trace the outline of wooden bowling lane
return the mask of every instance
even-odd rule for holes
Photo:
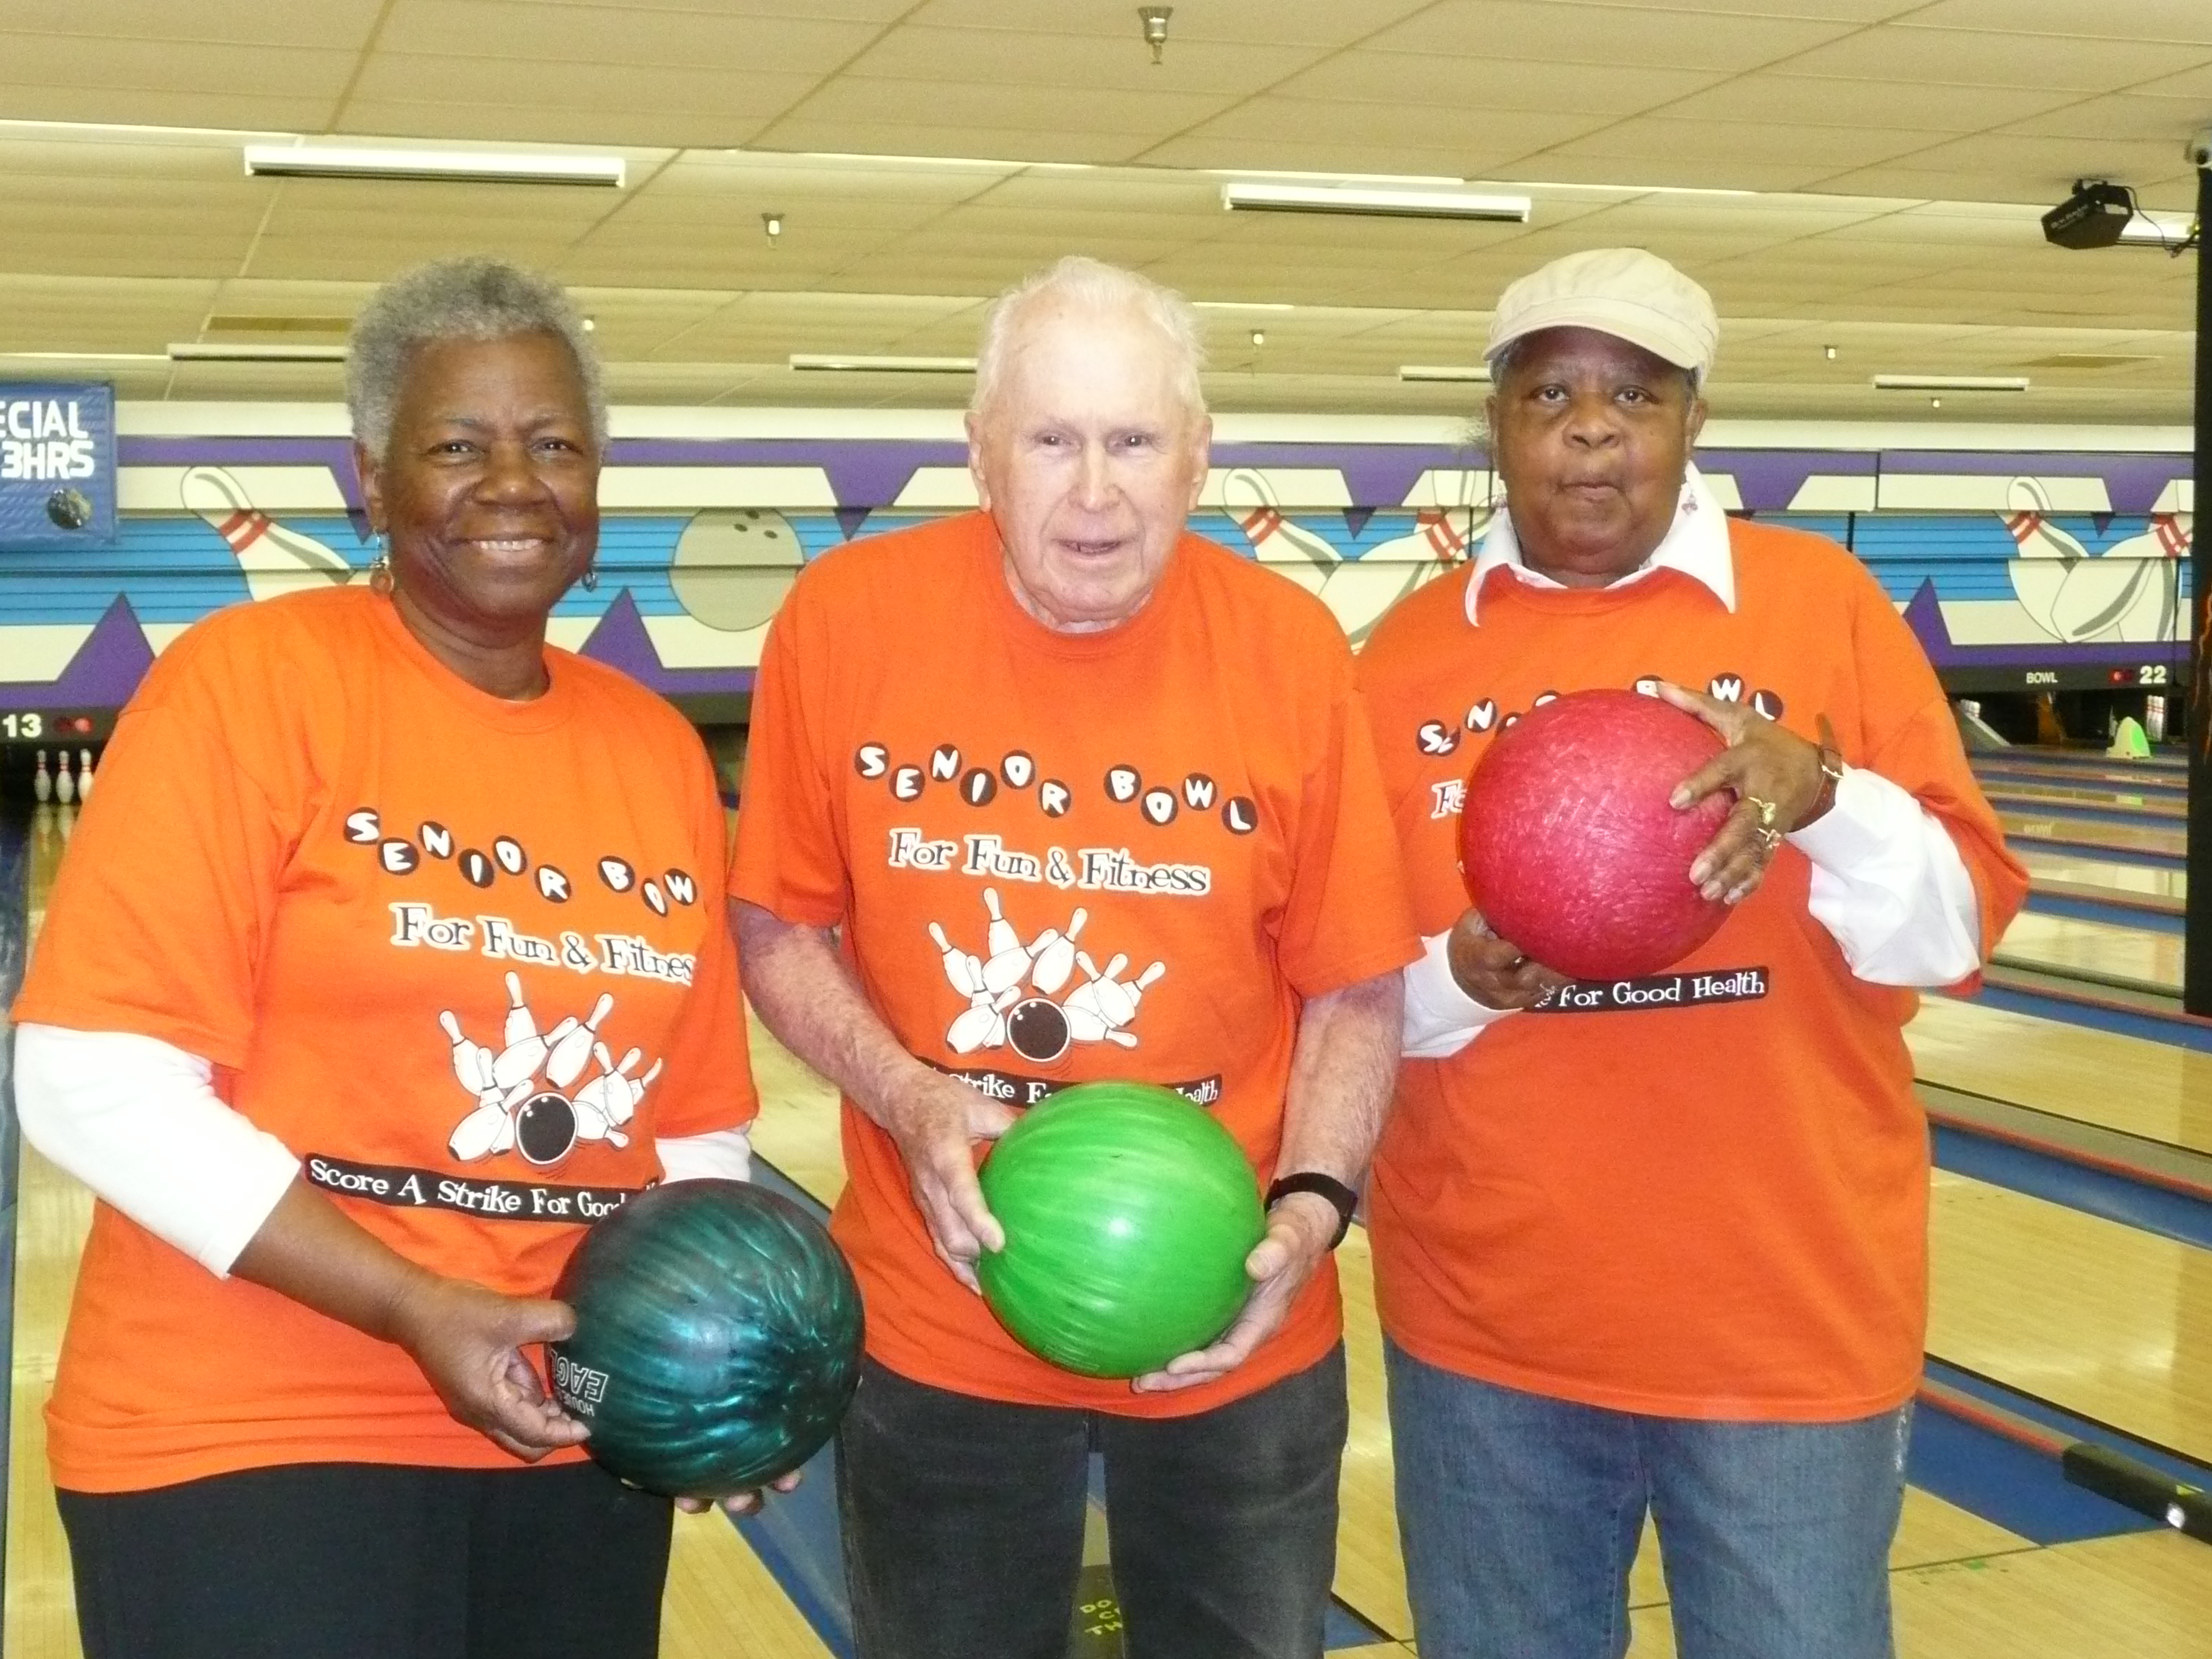
[[[2185,775],[2189,766],[2185,756],[2170,748],[2139,760],[2115,757],[2101,748],[2087,746],[2064,748],[2025,744],[2002,748],[1972,750],[1969,757],[1973,767],[2036,767],[2056,770],[2110,769],[2155,776]]]
[[[2186,803],[2173,798],[2101,788],[2029,785],[2008,781],[1988,780],[1984,791],[1994,806],[2014,811],[2046,811],[2053,814],[2121,814],[2127,822],[2149,824],[2186,822]]]
[[[1928,996],[1905,1034],[1921,1080],[2212,1155],[2212,1054],[1939,996]]]
[[[2186,857],[2185,834],[2182,830],[2106,823],[2081,818],[2062,818],[2050,814],[2002,810],[1998,816],[2008,841],[2016,847],[2052,844],[2073,851],[2116,850],[2178,860]]]
[[[2176,996],[2181,988],[2183,935],[2113,923],[2024,911],[2016,916],[1992,957],[1995,963]]]
[[[2015,784],[2126,791],[2169,798],[2185,795],[2189,786],[2185,769],[2157,769],[2114,762],[2100,766],[2053,766],[2038,763],[1985,763],[1976,760],[1972,771],[1990,787],[2010,787]]]
[[[734,1654],[771,1659],[827,1659],[830,1652],[733,1526],[720,1513],[677,1515],[668,1579],[664,1595],[660,1659],[728,1659]]]
[[[2100,1539],[1893,1572],[1892,1582],[1897,1650],[1902,1659],[2212,1659],[2212,1549],[2176,1534],[2155,1532]],[[1672,1659],[1676,1650],[1664,1607],[1644,1607],[1632,1612],[1632,1659]]]
[[[2086,899],[2133,900],[2178,907],[2186,903],[2187,879],[2185,870],[2098,860],[2091,856],[2023,845],[2013,849],[2030,874],[2035,890]]]
[[[2212,1464],[2212,1252],[1940,1169],[1934,1173],[1931,1199],[1931,1310],[1927,1346],[1930,1354],[2071,1412]]]
[[[20,1152],[12,1361],[4,1622],[0,1624],[0,1650],[12,1659],[76,1659],[80,1655],[68,1553],[47,1472],[43,1407],[51,1386],[83,1239],[91,1222],[90,1193],[26,1146]]]

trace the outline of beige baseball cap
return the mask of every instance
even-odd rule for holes
[[[1528,335],[1553,327],[1585,327],[1620,337],[1693,374],[1701,386],[1717,351],[1719,324],[1711,299],[1705,289],[1659,257],[1636,247],[1590,249],[1559,258],[1508,285],[1497,303],[1486,349],[1486,360],[1493,360],[1504,347]]]

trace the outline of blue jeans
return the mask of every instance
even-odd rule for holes
[[[1090,1453],[1103,1454],[1110,1563],[1129,1659],[1320,1659],[1334,1560],[1339,1468],[1348,1424],[1342,1346],[1310,1367],[1243,1398],[1191,1416],[1154,1419],[998,1402],[928,1387],[869,1360],[838,1437],[839,1502],[856,1649],[860,1659],[1064,1659],[1080,1569]]]
[[[1710,1422],[1607,1411],[1496,1386],[1432,1367],[1385,1342],[1398,1510],[1418,1644],[1423,1659],[1620,1659],[1630,1642],[1626,1585],[1648,1508],[1656,1523],[1680,1659],[1888,1659],[1893,1653],[1887,1556],[1901,1510],[1910,1407],[1836,1425]]]

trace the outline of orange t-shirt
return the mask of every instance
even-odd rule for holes
[[[1264,1179],[1273,1170],[1301,1001],[1400,967],[1418,953],[1342,631],[1319,603],[1282,579],[1194,535],[1182,538],[1146,606],[1122,626],[1094,634],[1057,634],[1023,611],[1009,590],[993,521],[976,513],[833,551],[802,574],[770,630],[757,690],[731,892],[792,923],[845,927],[844,946],[871,1002],[908,1050],[1019,1109],[1078,1080],[1125,1077],[1173,1085],[1218,1114]],[[1277,1335],[1219,1382],[1158,1396],[1060,1371],[1019,1347],[933,1256],[895,1142],[848,1101],[842,1123],[848,1182],[832,1222],[865,1289],[870,1352],[902,1376],[984,1398],[1163,1416],[1198,1412],[1279,1380],[1324,1355],[1340,1333],[1334,1274],[1317,1272]],[[1048,930],[1073,939],[1106,982],[1045,939]]]
[[[15,1015],[17,1020],[155,1037],[214,1063],[219,1094],[303,1159],[303,1174],[376,1237],[421,1264],[515,1295],[547,1292],[586,1221],[659,1177],[653,1140],[741,1126],[756,1110],[721,890],[725,829],[712,771],[694,733],[669,706],[612,670],[549,649],[550,690],[520,703],[482,694],[434,662],[380,596],[343,589],[238,607],[196,627],[165,653],[123,714],[63,868]],[[252,1283],[216,1276],[104,1204],[97,1206],[47,1416],[57,1483],[87,1492],[143,1489],[245,1468],[321,1461],[501,1468],[508,1455],[451,1419],[408,1355]],[[576,1022],[539,1060],[526,1037],[507,1042],[512,973],[541,1038]],[[457,1050],[443,1015],[486,1055]]]
[[[1505,1386],[1622,1411],[1717,1419],[1843,1420],[1891,1408],[1912,1395],[1919,1372],[1925,1308],[1928,1137],[1901,1030],[1917,1006],[1913,993],[1858,981],[1808,906],[1810,864],[1785,847],[1758,890],[1705,945],[1638,993],[1662,1001],[1615,1008],[1609,987],[1583,988],[1595,1008],[1510,1013],[1446,1060],[1407,1060],[1372,1175],[1370,1220],[1381,1316],[1393,1339],[1429,1364]],[[1821,538],[1736,521],[1729,526],[1738,599],[1733,613],[1695,579],[1668,570],[1607,590],[1540,590],[1496,571],[1482,588],[1477,627],[1465,615],[1468,574],[1431,585],[1388,617],[1361,658],[1360,675],[1425,934],[1447,930],[1468,906],[1455,866],[1460,789],[1491,736],[1541,694],[1660,678],[1757,703],[1809,739],[1825,712],[1850,765],[1870,769],[1911,791],[1953,836],[1980,896],[1985,952],[2018,908],[2026,883],[1968,769],[1944,696],[1915,639],[1863,566]]]

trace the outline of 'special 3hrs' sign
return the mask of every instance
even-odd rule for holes
[[[116,536],[116,495],[114,397],[111,385],[94,383],[32,383],[0,381],[0,547],[111,542]]]

